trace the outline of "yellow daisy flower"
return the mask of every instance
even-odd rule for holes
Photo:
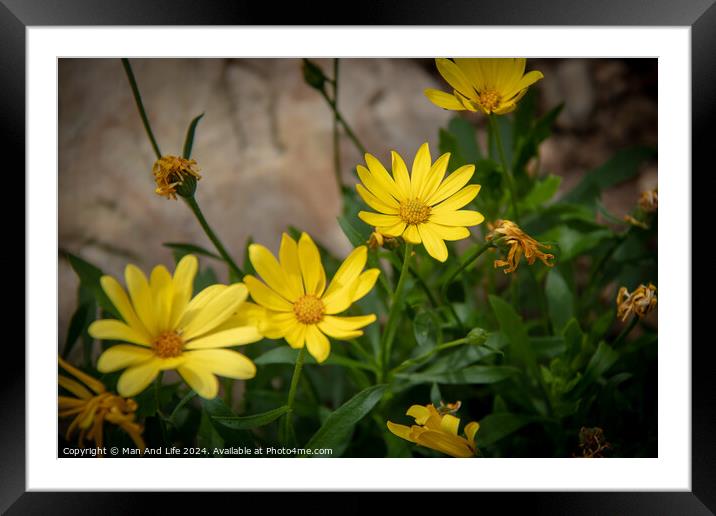
[[[397,436],[422,446],[433,449],[454,457],[464,458],[473,457],[476,451],[475,435],[480,427],[478,422],[469,422],[463,429],[464,437],[458,434],[460,420],[451,413],[455,411],[457,404],[450,404],[446,407],[436,408],[432,403],[424,406],[416,405],[411,406],[406,414],[414,418],[416,424],[410,427],[387,421],[387,427],[392,433]]]
[[[526,58],[456,58],[452,61],[448,59],[440,58],[436,60],[437,70],[454,90],[452,94],[433,89],[426,89],[424,93],[431,102],[439,107],[450,110],[481,111],[486,114],[504,114],[513,111],[529,86],[543,78],[543,74],[538,71],[531,71],[525,74]]]
[[[361,220],[375,227],[378,232],[385,236],[396,237],[401,236],[407,242],[415,244],[423,243],[428,253],[443,263],[449,255],[444,240],[461,240],[469,237],[470,233],[467,227],[479,224],[485,219],[480,212],[460,209],[472,201],[480,191],[480,185],[466,185],[474,173],[474,164],[460,167],[444,180],[450,156],[447,152],[432,162],[428,144],[424,142],[415,156],[410,174],[401,156],[392,150],[392,177],[374,155],[366,154],[365,159],[368,168],[358,165],[357,170],[361,183],[356,185],[357,192],[368,205],[380,213],[360,211],[358,215]]]
[[[330,283],[326,288],[326,276],[317,247],[308,234],[303,233],[297,242],[284,232],[281,242],[278,261],[266,247],[253,243],[249,248],[249,259],[263,282],[251,275],[246,275],[244,279],[253,300],[266,310],[264,324],[259,328],[266,337],[275,339],[284,338],[292,348],[299,349],[307,346],[308,351],[319,363],[325,361],[331,352],[328,337],[340,340],[352,339],[363,335],[360,329],[376,320],[375,314],[349,317],[336,316],[349,308],[351,304],[365,296],[373,287],[380,272],[378,268],[363,271],[367,258],[367,249],[365,245],[354,249],[338,269]]]
[[[219,390],[216,375],[237,379],[247,379],[255,377],[256,369],[252,361],[239,352],[224,348],[255,342],[262,338],[255,325],[249,322],[252,311],[251,303],[244,303],[249,291],[244,284],[236,283],[228,286],[219,284],[209,286],[192,298],[193,282],[199,265],[195,256],[187,255],[178,263],[173,277],[163,265],[154,267],[149,280],[139,268],[131,264],[124,271],[129,296],[116,279],[110,276],[101,277],[101,286],[124,320],[97,320],[89,326],[89,334],[98,339],[123,341],[104,351],[98,360],[97,369],[106,373],[126,368],[118,380],[117,388],[120,396],[132,396],[141,392],[164,370],[176,370],[193,390],[206,399],[214,398]]]
[[[141,436],[143,429],[142,425],[135,421],[135,413],[138,407],[136,402],[131,399],[125,399],[107,391],[103,383],[59,358],[59,365],[76,379],[60,374],[58,378],[58,385],[71,393],[76,397],[58,395],[59,418],[74,417],[66,432],[66,440],[70,440],[79,427],[78,445],[83,449],[85,441],[94,441],[96,446],[100,448],[104,447],[103,434],[104,421],[117,425],[127,433],[140,450],[144,450],[145,444]]]

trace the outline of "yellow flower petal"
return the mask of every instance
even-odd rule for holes
[[[481,188],[480,185],[473,184],[465,187],[445,200],[441,203],[431,208],[431,214],[440,214],[455,211],[470,203],[478,194]]]
[[[112,319],[96,320],[88,326],[88,332],[94,339],[109,340],[119,340],[146,346],[150,346],[151,342],[145,334],[139,332],[135,329],[120,321]]]
[[[175,328],[178,323],[181,316],[185,310],[192,296],[194,279],[198,270],[198,261],[196,257],[192,255],[186,255],[179,261],[172,279],[174,296],[173,294],[172,307],[169,322],[169,328]]]
[[[410,427],[403,425],[393,423],[388,420],[387,425],[390,432],[397,436],[406,440],[414,442],[410,437]]]
[[[73,394],[77,397],[83,400],[89,399],[93,397],[93,394],[84,386],[78,382],[70,378],[66,377],[62,375],[58,375],[58,383],[59,385]]]
[[[139,318],[150,335],[158,335],[158,327],[155,312],[154,302],[149,284],[143,272],[133,264],[128,264],[125,270],[125,279],[132,303]]]
[[[428,447],[457,458],[468,458],[474,455],[473,451],[467,446],[466,440],[457,436],[451,436],[439,431],[428,430],[420,435],[417,441],[418,444]]]
[[[426,204],[432,206],[440,202],[449,197],[462,188],[471,178],[475,171],[475,165],[466,165],[459,168],[447,177],[438,188],[436,192],[426,199]]]
[[[265,247],[259,244],[251,244],[249,247],[249,258],[254,268],[264,282],[275,292],[290,302],[294,302],[303,294],[302,290],[295,288],[295,284],[290,283],[279,263],[270,251]]]
[[[397,200],[401,199],[401,194],[403,194],[403,185],[397,183],[395,179],[388,172],[385,168],[375,156],[366,153],[364,157],[369,170],[372,176],[377,182],[381,189]]]
[[[426,199],[436,192],[445,175],[451,154],[449,153],[445,153],[439,157],[431,167],[429,172],[424,182],[423,187],[418,194],[419,198]]]
[[[409,416],[413,417],[418,425],[424,425],[427,421],[431,414],[427,407],[420,405],[412,405],[405,414]]]
[[[421,244],[421,239],[420,234],[418,230],[417,225],[411,224],[412,225],[407,225],[405,230],[402,235],[404,240],[409,243],[414,244]]]
[[[411,185],[410,192],[411,198],[415,198],[419,196],[424,187],[424,183],[431,168],[432,160],[429,149],[428,143],[426,142],[421,145],[414,158],[411,171]]]
[[[197,349],[220,348],[248,344],[261,340],[262,336],[259,332],[258,328],[251,326],[246,326],[226,330],[219,332],[213,332],[200,338],[190,341],[185,344],[185,349]]]
[[[357,184],[356,189],[361,198],[372,208],[380,213],[397,215],[399,212],[399,207],[397,205],[392,206],[384,202],[372,193],[361,184]]]
[[[343,287],[322,298],[325,309],[325,314],[331,315],[346,311],[350,306],[357,287],[358,281],[356,280],[351,284]]]
[[[451,241],[455,241],[469,238],[471,232],[466,227],[458,226],[447,226],[430,222],[428,224],[436,235],[443,240]]]
[[[522,77],[516,85],[510,90],[505,92],[505,97],[509,98],[515,95],[519,92],[526,89],[531,85],[542,79],[544,76],[541,72],[537,71],[530,71]]]
[[[403,221],[398,218],[399,222],[393,225],[387,226],[376,226],[377,230],[384,236],[396,237],[401,236],[405,229],[407,224]]]
[[[373,314],[366,316],[344,317],[339,317],[327,315],[323,319],[317,326],[322,332],[331,337],[340,340],[348,340],[362,335],[363,333],[360,329],[376,320],[376,316]]]
[[[356,168],[359,178],[365,188],[383,202],[389,205],[397,205],[397,201],[395,196],[400,197],[400,195],[396,186],[394,192],[390,185],[383,184],[378,181],[368,169],[360,165],[359,164]]]
[[[150,359],[127,368],[118,379],[117,388],[118,393],[124,397],[132,397],[142,392],[157,376],[160,370],[160,359]]]
[[[409,198],[411,189],[411,182],[406,164],[400,155],[396,151],[391,151],[391,166],[394,179],[400,195],[396,197],[399,202]]]
[[[235,313],[220,325],[213,329],[212,333],[233,329],[235,328],[249,326],[258,327],[261,322],[266,318],[267,309],[261,306],[248,301],[244,301],[240,305]]]
[[[227,287],[226,289],[204,306],[200,312],[184,327],[182,337],[187,341],[206,333],[222,323],[234,313],[242,302],[246,299],[248,292],[247,286],[241,283],[237,283]]]
[[[476,422],[470,422],[464,427],[464,432],[469,442],[474,443],[475,439],[475,435],[479,429],[480,425]]]
[[[321,262],[319,250],[309,235],[304,232],[299,239],[298,246],[299,259],[306,293],[319,296],[324,292],[326,281],[325,271]]]
[[[164,265],[156,265],[152,271],[149,282],[155,311],[157,326],[157,330],[161,333],[169,330],[169,321],[172,309],[173,291],[172,276]]]
[[[429,221],[436,224],[440,224],[448,226],[473,226],[482,223],[484,220],[484,216],[479,212],[468,210],[458,210],[458,211],[436,214],[431,214]]]
[[[301,323],[296,320],[295,324],[290,327],[288,332],[285,336],[285,339],[290,346],[295,349],[299,349],[304,346],[307,328],[307,325]]]
[[[447,414],[442,417],[441,424],[441,430],[451,434],[457,436],[459,427],[460,419],[450,414]]]
[[[369,269],[360,274],[356,288],[352,298],[352,303],[364,297],[372,289],[380,274],[380,269],[374,268],[373,269]]]
[[[200,396],[205,399],[211,399],[215,398],[218,392],[218,380],[214,374],[200,363],[191,361],[185,363],[177,369],[178,372],[189,386]]]
[[[293,328],[298,323],[295,314],[292,312],[268,312],[262,324],[259,325],[259,331],[266,337],[272,339],[276,339],[285,337],[292,327]]]
[[[476,94],[470,82],[460,68],[453,62],[447,59],[442,59],[440,58],[435,60],[437,69],[441,75],[453,88],[469,98],[471,98]]]
[[[397,226],[401,222],[402,222],[398,215],[391,215],[362,211],[357,214],[359,218],[369,225],[377,227],[388,227]]]
[[[286,233],[283,232],[279,252],[279,257],[280,265],[283,270],[290,285],[291,290],[296,292],[300,298],[305,292],[300,267],[297,242]]]
[[[125,291],[116,279],[106,275],[101,277],[100,282],[103,290],[126,323],[136,331],[144,336],[148,340],[151,338],[146,328],[137,316]]]
[[[255,377],[256,373],[256,366],[251,360],[242,354],[236,351],[223,349],[212,349],[210,350],[193,351],[185,353],[186,361],[182,367],[199,368],[210,371],[214,374],[225,377],[244,380]]]
[[[465,76],[471,83],[477,91],[482,91],[486,89],[486,81],[485,74],[480,63],[486,59],[466,58],[455,58],[454,61],[456,65],[462,71]]]
[[[200,292],[190,301],[181,315],[179,321],[175,326],[175,328],[183,328],[212,300],[222,293],[228,286],[220,284],[216,284],[207,287]]]
[[[58,356],[58,365],[71,374],[76,378],[82,382],[94,392],[97,394],[105,392],[105,388],[102,382],[70,364]]]
[[[453,95],[436,89],[425,89],[424,92],[425,96],[435,105],[443,109],[459,111],[465,110],[465,108],[461,102]]]
[[[307,326],[306,337],[306,345],[310,354],[311,354],[318,363],[324,362],[328,357],[330,353],[330,343],[327,337],[320,331],[316,325]]]
[[[97,370],[103,373],[107,373],[115,371],[147,361],[156,357],[151,350],[131,345],[115,345],[105,350],[100,356],[97,362]]]
[[[417,227],[423,244],[430,255],[434,258],[441,262],[446,261],[448,256],[448,250],[443,240],[432,229],[432,224],[422,224]]]
[[[359,246],[352,251],[339,267],[324,294],[326,296],[337,290],[353,283],[358,278],[366,264],[367,258],[367,246]]]
[[[284,312],[292,310],[292,304],[268,287],[263,283],[253,276],[248,275],[244,277],[244,281],[248,288],[252,298],[255,302],[264,307],[272,310]]]

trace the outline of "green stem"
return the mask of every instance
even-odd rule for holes
[[[184,199],[194,214],[207,235],[214,245],[219,253],[232,271],[240,280],[243,276],[243,273],[227,252],[223,245],[209,225],[204,216],[194,196],[190,197],[184,197]]]
[[[347,135],[362,154],[367,153],[366,149],[361,142],[360,142],[350,126],[348,124],[342,116],[338,110],[335,101],[329,97],[325,90],[321,90],[321,93],[330,106],[334,113],[335,118],[343,127]]]
[[[390,375],[394,375],[403,370],[414,365],[416,365],[426,360],[435,354],[446,349],[459,346],[471,342],[467,336],[466,337],[438,345],[429,351],[415,358],[407,360],[392,370],[390,371]]]
[[[418,272],[415,266],[411,264],[409,268],[409,271],[416,282],[425,293],[432,306],[435,307],[439,304],[432,291],[422,277]],[[398,251],[401,260],[404,260],[404,256],[401,255],[400,251]]]
[[[333,101],[336,107],[334,111],[333,132],[333,143],[334,167],[337,184],[342,193],[343,184],[341,174],[341,160],[340,151],[339,132],[338,128],[339,122],[337,113],[338,95],[339,63],[339,59],[335,57],[333,73],[334,77],[332,84],[333,86]]]
[[[626,327],[622,330],[613,343],[612,347],[615,348],[621,344],[636,326],[638,324],[639,320],[638,316],[633,315],[630,321]]]
[[[288,411],[282,420],[282,427],[281,431],[283,444],[286,444],[292,433],[292,413],[297,389],[306,355],[306,345],[299,350],[299,351],[296,361],[287,399],[287,403]]]
[[[441,288],[441,296],[445,301],[448,287],[459,274],[473,263],[486,251],[496,246],[491,242],[486,242],[486,243],[465,259],[458,268],[453,271],[443,284]]]
[[[155,138],[148,119],[132,68],[128,59],[122,58],[121,60],[126,74],[131,87],[136,104],[145,129],[157,158],[158,159],[162,157],[160,150]]]
[[[516,189],[511,167],[508,164],[505,155],[501,137],[501,134],[497,120],[497,115],[491,114],[489,118],[498,151],[510,193],[511,200],[514,213],[515,221],[519,226],[520,222],[520,218],[517,203]]]
[[[176,421],[175,419],[179,411],[192,399],[196,396],[196,391],[190,390],[188,394],[181,400],[179,402],[174,409],[168,418],[172,425],[176,427]]]
[[[413,248],[412,244],[406,242],[403,262],[397,286],[393,295],[388,319],[383,336],[381,349],[383,350],[381,381],[388,369],[390,361],[393,341],[397,330],[397,326],[400,319],[400,313],[403,307],[405,285],[410,265],[410,260]]]

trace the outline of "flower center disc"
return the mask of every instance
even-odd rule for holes
[[[315,324],[319,322],[323,319],[324,309],[324,304],[319,298],[311,294],[303,296],[296,301],[293,306],[293,311],[298,321],[304,324]]]
[[[497,107],[500,101],[500,95],[494,90],[487,90],[479,93],[479,101],[483,108],[491,113]]]
[[[428,220],[430,213],[430,207],[417,198],[401,202],[400,207],[400,211],[399,213],[402,220],[407,224],[418,224],[426,222]]]
[[[162,358],[170,358],[180,356],[184,345],[182,338],[176,332],[167,332],[160,335],[153,343],[152,348],[156,355]]]

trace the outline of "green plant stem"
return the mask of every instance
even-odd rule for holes
[[[343,127],[347,135],[362,154],[367,153],[366,149],[356,136],[352,129],[342,116],[337,108],[335,101],[328,96],[324,88],[321,93],[330,106],[334,113],[335,118]]]
[[[196,391],[190,390],[188,394],[183,398],[179,402],[174,409],[168,418],[170,422],[173,426],[176,426],[176,421],[175,419],[179,411],[192,399],[196,396]]]
[[[421,363],[429,358],[438,352],[465,344],[471,341],[467,336],[463,338],[454,340],[436,346],[429,351],[415,358],[407,360],[402,363],[394,369],[390,371],[390,375],[394,375],[407,368]]]
[[[282,431],[284,443],[289,437],[292,427],[292,414],[296,393],[305,359],[306,351],[306,346],[304,345],[299,351],[297,356],[293,374],[290,385],[286,405],[289,410],[283,418],[282,423],[283,426]]]
[[[506,159],[499,126],[497,119],[497,115],[491,114],[489,118],[498,151],[510,193],[511,200],[514,213],[515,221],[519,226],[520,222],[520,218],[518,209],[516,189],[511,167],[508,164]]]
[[[233,380],[230,378],[224,378],[224,403],[229,407],[231,407],[233,403]]]
[[[243,277],[243,272],[237,265],[230,256],[219,239],[206,220],[194,196],[190,197],[183,197],[187,204],[194,214],[207,235],[223,259],[232,271],[239,279]]]
[[[633,315],[627,326],[622,330],[613,343],[612,347],[615,348],[620,345],[637,325],[639,320],[638,316]]]
[[[472,264],[486,251],[496,246],[491,242],[486,242],[483,246],[479,247],[475,252],[464,260],[458,268],[453,271],[443,284],[440,291],[443,300],[447,301],[446,296],[447,290],[449,286],[460,273]]]
[[[418,272],[415,266],[412,263],[409,268],[409,271],[416,282],[425,293],[428,299],[433,307],[437,307],[439,303],[437,301],[432,291],[422,277]],[[401,261],[404,260],[404,256],[398,251]]]
[[[391,356],[392,347],[404,302],[404,297],[405,283],[409,272],[410,264],[410,260],[413,248],[412,244],[406,242],[402,267],[397,285],[391,300],[391,306],[387,323],[383,336],[381,349],[383,350],[383,355],[381,367],[381,382],[388,370]]]
[[[339,188],[339,191],[342,191],[343,185],[341,174],[341,159],[340,152],[339,129],[338,131],[339,122],[337,113],[338,97],[339,69],[339,59],[335,57],[334,61],[333,74],[334,78],[332,83],[333,89],[333,101],[336,107],[334,111],[333,132],[333,143],[334,167],[337,184]]]
[[[148,119],[132,68],[128,59],[122,57],[121,61],[131,87],[136,104],[146,132],[157,158],[158,159],[162,157],[159,147],[155,138]]]

